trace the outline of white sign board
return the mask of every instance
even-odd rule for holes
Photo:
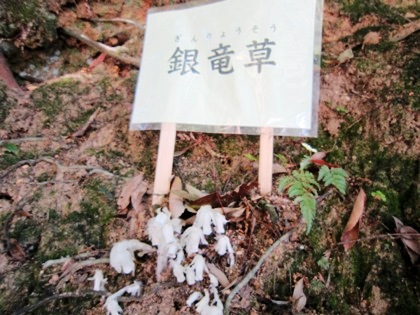
[[[130,129],[159,129],[162,123],[176,123],[177,130],[223,133],[260,134],[261,127],[273,128],[274,135],[315,136],[317,132],[318,75],[317,66],[320,56],[322,1],[310,0],[227,0],[205,2],[192,6],[185,5],[177,6],[175,10],[149,11],[141,65],[131,120]]]

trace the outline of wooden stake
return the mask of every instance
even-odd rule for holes
[[[162,123],[161,127],[159,145],[158,152],[155,175],[154,187],[153,192],[152,205],[161,205],[164,195],[168,194],[170,189],[170,179],[172,175],[172,170],[174,154],[176,135],[176,123]]]
[[[259,186],[261,195],[266,195],[271,193],[272,187],[272,180],[273,158],[273,138],[274,140],[273,132],[273,128],[269,127],[261,127],[260,142],[259,167]]]

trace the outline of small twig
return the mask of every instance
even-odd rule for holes
[[[0,179],[2,179],[9,175],[11,172],[19,168],[24,165],[28,165],[32,166],[37,163],[38,163],[38,160],[30,159],[32,160],[24,160],[20,161],[6,169],[0,176]]]
[[[272,300],[271,298],[271,301],[273,304],[281,306],[290,304],[290,301],[273,300]]]
[[[85,297],[90,295],[107,297],[112,294],[109,292],[101,291],[85,290],[87,291],[75,292],[66,292],[55,295],[50,296],[32,305],[23,308],[13,313],[13,315],[21,315],[33,312],[36,309],[52,301],[57,300],[68,298],[76,298]],[[141,299],[138,297],[119,297],[116,299],[120,302],[131,302],[138,301]]]
[[[406,24],[402,26],[402,28],[392,36],[388,39],[392,42],[397,42],[403,40],[412,34],[420,30],[420,20],[416,20],[414,21]]]
[[[4,140],[0,140],[0,145],[2,145],[5,143],[9,143],[18,144],[24,142],[30,142],[43,141],[47,139],[48,138],[42,137],[26,137],[26,138],[8,139]]]
[[[410,237],[410,239],[420,239],[420,233],[390,233],[386,234],[383,234],[371,236],[369,237],[359,238],[355,240],[337,243],[336,246],[341,245],[345,245],[343,244],[350,243],[364,241],[368,240],[386,238],[391,238],[392,240],[397,239]]]
[[[139,29],[139,30],[143,31],[145,30],[145,26],[139,23],[129,19],[121,18],[113,18],[109,19],[101,18],[90,18],[92,19],[88,19],[88,21],[98,22],[113,23],[118,23],[120,22],[129,24],[133,25]]]
[[[52,259],[47,261],[42,264],[42,269],[45,269],[52,266],[56,265],[63,264],[72,259],[73,258],[67,257],[62,257],[58,259]]]
[[[18,168],[22,166],[27,164],[32,166],[40,162],[45,162],[53,164],[62,172],[69,171],[85,170],[89,172],[89,176],[93,174],[98,173],[113,177],[118,176],[118,175],[112,173],[104,169],[91,166],[81,165],[75,165],[65,166],[54,160],[46,157],[41,158],[32,160],[23,160],[18,162],[7,169],[0,175],[0,179],[5,177],[13,171]]]
[[[73,273],[85,267],[94,265],[99,264],[109,264],[109,258],[99,258],[97,259],[90,259],[83,261],[77,262],[70,267],[70,268],[63,272],[63,274],[59,277],[63,278],[69,274]]]
[[[97,256],[102,255],[106,253],[106,251],[102,250],[94,250],[96,251],[91,251],[82,253],[72,257],[66,256],[68,257],[64,257],[57,259],[52,259],[47,261],[42,264],[42,268],[45,269],[51,266],[57,265],[59,264],[63,264],[70,260],[77,260],[84,259]]]
[[[331,280],[331,275],[333,271],[333,266],[331,266],[328,271],[327,282],[326,280],[325,287],[328,288],[329,288]]]
[[[294,230],[291,230],[285,234],[272,245],[270,247],[262,256],[259,260],[255,267],[247,274],[231,292],[228,297],[225,303],[224,311],[224,315],[228,315],[231,302],[234,297],[255,275],[265,261],[270,255],[273,251],[283,243],[288,242],[290,237]]]
[[[138,68],[140,67],[140,62],[138,58],[134,58],[129,56],[122,55],[122,51],[123,47],[111,47],[101,43],[95,41],[82,34],[76,32],[72,30],[66,28],[62,28],[63,32],[68,35],[77,39],[89,46],[95,49],[123,62],[134,66]]]
[[[91,259],[74,263],[71,267],[64,271],[60,276],[62,278],[58,284],[57,283],[57,288],[60,288],[64,283],[68,281],[72,274],[85,267],[94,265],[99,264],[109,264],[109,258],[100,258],[98,259]]]
[[[100,108],[97,108],[94,113],[90,116],[87,122],[80,128],[75,132],[71,135],[74,137],[79,137],[83,136],[94,121],[99,113],[100,112]]]
[[[27,184],[31,185],[44,186],[50,185],[63,184],[74,184],[75,182],[79,182],[80,179],[76,179],[72,180],[58,180],[60,181],[54,180],[38,182],[30,182]]]
[[[117,175],[116,175],[110,172],[103,169],[97,168],[93,168],[89,171],[89,175],[96,174],[101,174],[112,177],[119,176]]]
[[[253,214],[251,222],[251,227],[249,228],[248,237],[248,244],[245,252],[246,254],[245,258],[246,257],[250,257],[250,252],[252,244],[253,239],[254,231],[256,224],[256,218]],[[245,263],[242,270],[242,272],[245,272],[246,270],[247,266]]]

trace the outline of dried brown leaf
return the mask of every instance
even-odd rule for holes
[[[287,169],[283,166],[277,163],[274,163],[273,166],[272,172],[273,174],[277,174],[288,173]]]
[[[339,63],[340,64],[344,63],[349,60],[351,60],[354,56],[352,49],[353,48],[348,48],[339,55],[337,59]]]
[[[225,288],[229,285],[229,281],[227,277],[223,271],[222,271],[213,264],[211,263],[206,263],[207,268],[208,268],[210,273],[214,275],[222,286]]]
[[[148,189],[148,183],[145,181],[141,181],[143,182],[140,182],[136,189],[132,192],[131,197],[131,203],[135,211],[143,211],[144,207],[143,206],[142,200]]]
[[[402,221],[395,217],[393,217],[396,225],[396,232],[402,234],[401,239],[410,257],[410,259],[413,264],[417,264],[419,262],[420,254],[420,234],[413,228],[409,226],[405,226]]]
[[[307,298],[303,291],[303,283],[304,279],[302,277],[295,285],[295,286],[292,297],[294,310],[295,309],[298,312],[302,311],[306,304],[307,300]]]
[[[26,254],[24,250],[17,240],[12,238],[9,243],[9,250],[8,252],[11,257],[19,261],[25,261],[26,259]]]
[[[241,217],[245,210],[245,208],[243,207],[234,207],[236,208],[229,207],[225,207],[223,208],[214,208],[215,211],[217,211],[226,216],[227,219],[236,218],[237,218]]]
[[[192,207],[193,206],[196,206],[211,205],[215,207],[220,206],[220,202],[219,201],[221,197],[218,193],[214,192],[215,193],[212,193],[197,199],[191,202]]]
[[[146,222],[145,211],[143,200],[143,198],[146,193],[148,189],[148,184],[146,181],[142,181],[137,187],[131,194],[131,202],[133,210],[128,213],[130,219],[129,224],[130,222],[128,233],[129,237],[136,238],[140,238],[143,236],[142,234],[145,229]]]
[[[397,218],[393,216],[394,222],[395,220],[396,228],[396,232],[399,233],[400,233],[400,230],[404,225],[401,220],[400,220]]]
[[[353,208],[352,212],[348,221],[341,237],[341,241],[343,245],[346,252],[353,246],[358,237],[360,226],[361,219],[364,212],[365,205],[366,195],[363,189],[360,190]]]
[[[250,198],[254,192],[258,188],[258,184],[255,180],[255,182],[251,182],[243,184],[235,188],[235,190],[229,192],[221,196],[216,192],[210,194],[200,198],[191,202],[191,206],[195,206],[210,205],[214,208],[221,207],[227,207],[233,203],[241,201],[243,197]]]
[[[172,179],[171,187],[169,195],[169,209],[171,213],[173,218],[177,218],[180,217],[185,210],[183,199],[180,195],[180,193],[182,190],[182,182],[180,178],[178,177],[174,177],[173,181]]]
[[[139,174],[131,179],[125,184],[119,197],[117,201],[119,212],[124,212],[128,207],[131,201],[132,195],[138,193],[138,189],[142,186],[143,180],[143,174]]]
[[[31,214],[25,210],[20,210],[16,212],[17,215],[22,217],[26,217],[28,218],[32,217],[32,214]]]
[[[374,45],[379,44],[380,40],[381,40],[381,36],[379,32],[368,32],[364,37],[363,41],[363,45]]]
[[[413,228],[409,226],[405,226],[401,227],[400,232],[402,234],[401,239],[406,248],[409,255],[412,263],[415,264],[418,262],[420,254],[420,234]]]
[[[172,192],[183,200],[190,200],[190,195],[187,191],[183,190],[176,190],[175,192],[175,190]]]
[[[190,196],[189,200],[195,200],[205,196],[207,194],[188,184],[186,184],[186,189],[188,192]]]
[[[318,153],[314,153],[311,157],[310,159],[311,161],[316,160],[323,160],[325,158],[326,154],[326,152],[316,152]]]

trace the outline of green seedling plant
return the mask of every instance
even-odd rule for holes
[[[4,151],[7,154],[9,154],[17,156],[19,152],[19,147],[16,145],[12,143],[7,143],[3,145]]]
[[[332,164],[327,163],[323,159],[327,153],[321,152],[316,152],[310,157],[305,156],[298,170],[294,170],[291,175],[283,176],[280,180],[278,188],[280,192],[286,191],[289,197],[300,207],[301,213],[306,223],[306,233],[309,234],[316,214],[316,199],[322,187],[328,188],[331,186],[335,187],[340,193],[345,194],[346,192],[348,175],[342,168]],[[316,178],[314,174],[307,169],[311,165],[322,165]],[[312,153],[315,149],[311,148]]]
[[[376,190],[371,193],[371,195],[374,199],[384,202],[388,201],[387,200],[386,195],[381,191],[380,190]]]
[[[244,153],[244,157],[248,159],[249,161],[253,162],[257,162],[258,160],[258,158],[253,155],[249,153],[246,153],[245,155]]]

